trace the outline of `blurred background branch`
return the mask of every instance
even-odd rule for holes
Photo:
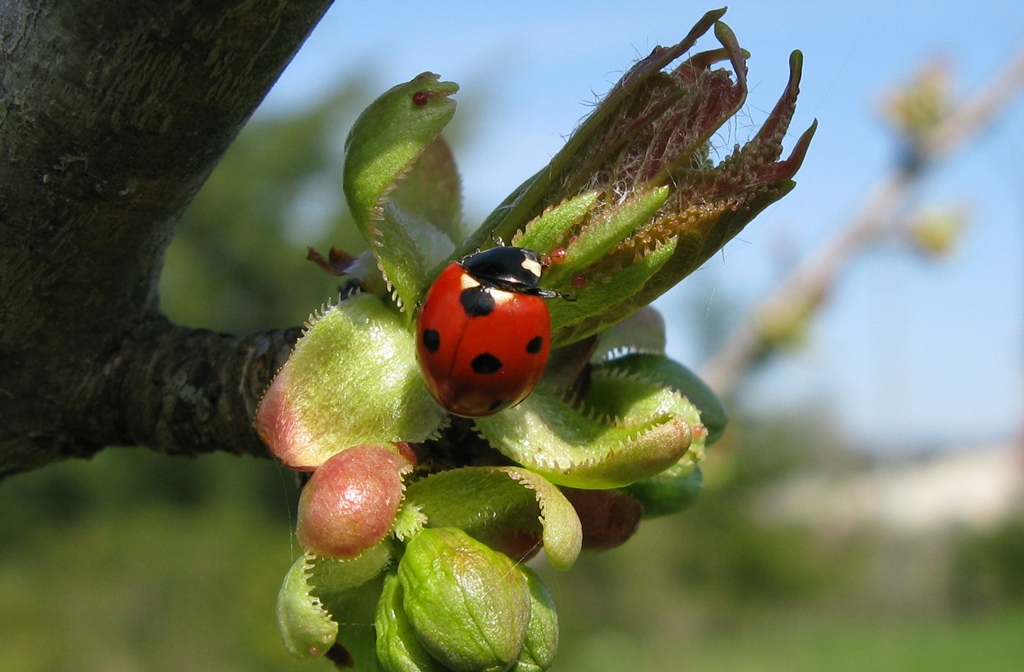
[[[970,99],[958,105],[952,104],[946,84],[946,73],[941,67],[927,66],[918,78],[889,102],[887,113],[891,123],[901,134],[904,155],[893,171],[874,186],[858,213],[817,251],[807,257],[763,299],[753,307],[701,369],[701,377],[719,394],[728,395],[749,371],[805,327],[828,298],[842,273],[855,258],[881,239],[906,223],[905,210],[909,197],[931,169],[984,131],[1005,109],[1024,87],[1024,52],[1020,52]]]

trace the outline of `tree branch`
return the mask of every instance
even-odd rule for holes
[[[135,329],[107,363],[102,375],[90,378],[76,391],[75,398],[88,411],[80,417],[74,433],[94,445],[127,444],[152,444],[169,453],[184,454],[221,450],[237,453],[263,453],[262,443],[253,441],[252,420],[258,403],[270,379],[283,364],[300,332],[296,329],[255,333],[242,338],[174,325],[162,319],[154,319]],[[109,409],[121,409],[114,422],[107,420]]]
[[[168,325],[159,314],[157,283],[163,255],[182,212],[330,3],[326,0],[210,0],[201,3],[160,0],[13,0],[0,5],[0,357],[0,478],[68,457],[91,455],[107,444],[145,444],[159,450],[192,453],[219,449],[255,453],[264,451],[249,423],[255,398],[298,333],[293,330],[238,339]]]

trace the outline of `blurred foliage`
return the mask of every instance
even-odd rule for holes
[[[274,618],[275,597],[281,576],[299,550],[291,540],[291,521],[297,499],[295,475],[269,461],[218,455],[199,459],[171,458],[142,450],[109,449],[90,462],[68,462],[7,480],[0,493],[0,670],[274,670],[297,669],[281,647]]]
[[[991,529],[979,531],[961,530],[954,540],[953,568],[950,579],[950,598],[958,611],[970,613],[1004,607],[1024,608],[1024,517],[1004,521]]]
[[[168,251],[161,283],[162,308],[170,318],[180,323],[234,333],[302,324],[313,310],[337,294],[337,280],[304,260],[309,246],[322,249],[335,245],[353,254],[367,247],[351,222],[341,191],[344,137],[364,102],[372,97],[362,82],[353,82],[298,115],[254,119],[239,136],[182,218],[177,236]]]
[[[559,606],[563,640],[555,670],[902,670],[1016,669],[1024,658],[1024,523],[957,536],[951,573],[938,546],[909,539],[896,544],[874,529],[839,536],[762,515],[763,489],[798,474],[857,468],[860,460],[827,428],[835,425],[824,408],[807,407],[787,417],[756,418],[733,403],[730,429],[708,454],[705,495],[692,511],[644,523],[631,543],[608,553],[584,556],[571,572],[559,573],[537,562]],[[297,498],[295,474],[272,462],[218,455],[197,459],[171,458],[141,450],[109,449],[90,462],[70,462],[9,479],[0,488],[0,670],[327,670],[327,663],[294,664],[279,641],[273,607],[280,580],[299,551],[291,535]],[[357,81],[292,117],[258,117],[247,127],[191,206],[167,257],[162,286],[165,312],[178,322],[236,333],[299,323],[337,291],[336,280],[304,260],[307,245],[358,252],[363,245],[349,225],[340,189],[341,145],[358,108],[373,96]],[[970,606],[976,614],[967,626],[953,628],[947,617]],[[904,587],[922,575],[934,577],[915,594]],[[925,617],[910,621],[892,616],[914,610]],[[1005,606],[996,616],[977,612]]]

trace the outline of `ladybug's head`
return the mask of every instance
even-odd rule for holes
[[[538,253],[530,249],[513,247],[496,247],[466,256],[459,264],[471,275],[483,284],[492,286],[508,291],[530,293],[530,290],[538,287],[543,271],[543,266]]]
[[[546,298],[566,297],[558,291],[541,288],[539,284],[545,267],[541,254],[532,249],[507,246],[500,246],[472,254],[462,259],[459,263],[465,270],[483,285],[497,288],[506,291]]]

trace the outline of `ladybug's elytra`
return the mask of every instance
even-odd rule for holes
[[[529,249],[510,247],[496,247],[466,257],[447,266],[429,289],[417,319],[417,353],[424,379],[432,396],[449,411],[457,415],[475,417],[490,415],[518,404],[530,394],[544,370],[550,350],[550,318],[544,299],[560,296],[556,292],[539,287],[543,267],[539,253]]]

